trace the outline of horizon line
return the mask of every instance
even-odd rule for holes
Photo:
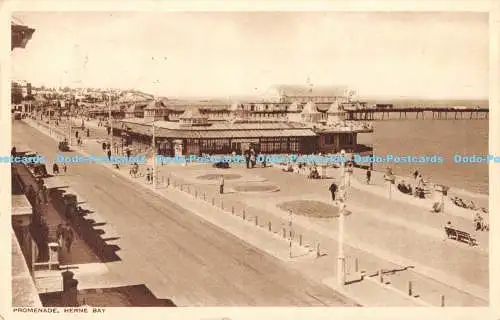
[[[68,88],[72,90],[79,89],[88,89],[111,90],[130,92],[139,92],[143,94],[170,99],[211,99],[228,100],[240,98],[249,98],[262,99],[262,95],[250,94],[238,94],[216,95],[211,96],[209,95],[194,95],[190,96],[180,95],[167,95],[163,94],[159,95],[137,88],[120,88],[118,87],[114,88],[87,86],[72,87],[67,85],[55,85],[51,86],[43,84],[31,87],[38,89],[43,86],[47,89],[51,89]],[[432,97],[412,96],[381,94],[368,94],[364,95],[361,94],[357,95],[358,101],[363,99],[368,100],[378,99],[383,100],[389,99],[392,100],[433,100],[437,101],[450,100],[458,100],[475,101],[473,100],[489,101],[489,97]],[[30,83],[30,80],[16,80],[12,79],[11,81],[22,81]],[[302,86],[299,84],[289,84],[293,85]]]

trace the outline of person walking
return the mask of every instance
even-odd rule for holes
[[[59,246],[59,248],[62,248],[64,244],[63,232],[64,226],[63,224],[59,224],[57,227],[56,232],[56,236],[57,242]]]
[[[106,151],[106,146],[107,146],[105,142],[104,143],[103,141],[102,146],[103,151]]]
[[[331,193],[332,201],[335,201],[336,199],[336,193],[338,188],[336,184],[334,183],[336,182],[334,182],[330,185],[329,190]]]
[[[414,180],[417,180],[418,176],[419,178],[419,174],[418,170],[416,170],[413,172]]]
[[[66,175],[67,172],[67,166],[65,162],[63,165],[63,170]]]
[[[371,171],[369,168],[366,173],[366,183],[369,184],[370,184],[371,180]]]
[[[46,204],[48,204],[48,203],[50,199],[50,192],[48,188],[44,185],[43,187],[44,195],[44,199]]]
[[[74,238],[74,234],[68,222],[67,222],[62,232],[63,232],[62,235],[64,240],[64,244],[67,252],[71,252],[71,246],[73,242]]]
[[[59,174],[59,167],[56,162],[55,164],[54,162],[53,167],[53,173],[54,175]]]
[[[108,149],[107,152],[107,156],[109,161],[111,161],[111,149]]]
[[[78,129],[75,133],[75,137],[77,141],[79,137],[79,134]]]
[[[147,183],[149,184],[151,180],[151,177],[150,170],[151,169],[147,168],[146,179]]]
[[[224,192],[224,178],[221,174],[220,185],[220,194],[223,194]]]
[[[86,130],[86,136],[89,137],[90,137],[90,132],[88,127]]]
[[[251,168],[253,169],[255,166],[256,162],[256,158],[255,151],[252,149],[251,148],[250,155],[250,160]]]
[[[249,169],[250,167],[250,154],[248,150],[245,153],[246,168]]]

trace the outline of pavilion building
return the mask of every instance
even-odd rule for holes
[[[154,122],[156,141],[156,154],[170,156],[179,155],[229,154],[235,151],[238,155],[251,148],[263,153],[285,154],[290,153],[306,154],[319,153],[336,153],[343,149],[349,152],[370,152],[370,148],[357,144],[357,134],[362,133],[373,133],[372,124],[357,122],[347,122],[343,120],[345,111],[341,110],[337,104],[333,104],[327,112],[320,112],[314,102],[309,102],[300,108],[298,104],[290,106],[282,104],[267,104],[261,103],[249,104],[233,103],[224,112],[217,110],[219,117],[214,118],[210,111],[203,111],[197,106],[188,107],[181,115],[172,118],[169,107],[162,101],[155,101],[146,107],[143,118],[127,118],[116,121],[113,134],[122,137],[123,145],[132,145],[135,150],[147,150],[152,144],[152,127]],[[257,117],[258,112],[265,112],[274,116]]]

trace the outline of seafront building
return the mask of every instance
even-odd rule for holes
[[[155,128],[156,153],[168,156],[241,153],[253,147],[257,152],[278,154],[295,153],[301,154],[322,153],[337,153],[343,149],[350,153],[360,153],[369,154],[373,151],[370,146],[358,144],[358,134],[374,132],[371,123],[345,120],[344,104],[349,103],[349,97],[338,97],[341,91],[335,90],[328,97],[324,91],[316,98],[310,95],[311,101],[303,102],[305,96],[301,91],[294,96],[290,91],[281,90],[282,97],[256,102],[242,102],[225,103],[210,101],[188,102],[163,99],[136,102],[124,107],[114,103],[112,111],[118,108],[124,110],[122,119],[115,119],[113,125],[113,135],[120,137],[123,146],[133,145],[134,149],[143,150],[152,145],[153,123]],[[92,116],[101,116],[105,119],[105,110],[101,110],[101,114],[91,113]]]
[[[11,170],[12,184],[12,204],[11,221],[12,225],[11,242],[12,250],[11,254],[12,258],[12,306],[41,307],[42,305],[33,278],[35,257],[33,251],[35,245],[30,230],[33,225],[34,210],[22,187],[15,178],[15,169]],[[20,48],[24,49],[36,30],[13,20],[11,26],[11,52],[16,48]],[[31,94],[31,85],[27,82],[12,82],[12,93],[15,98],[21,100]],[[32,110],[22,110],[27,112]]]

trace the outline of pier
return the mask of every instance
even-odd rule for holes
[[[417,119],[426,119],[449,120],[466,119],[471,120],[476,119],[488,119],[489,113],[489,108],[465,108],[461,109],[453,108],[431,107],[423,107],[421,108],[382,108],[368,109],[346,110],[346,120],[372,121],[377,120],[394,120]]]

